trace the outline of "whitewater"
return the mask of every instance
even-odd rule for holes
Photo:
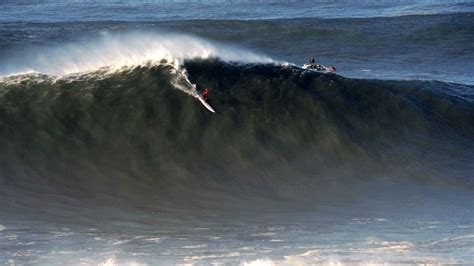
[[[57,45],[56,47],[36,47],[28,51],[22,51],[10,56],[9,63],[2,65],[0,72],[1,76],[10,76],[25,73],[35,73],[60,76],[93,71],[104,68],[112,72],[123,68],[149,64],[158,64],[162,62],[170,64],[179,69],[185,60],[199,58],[203,59],[212,58],[219,58],[225,61],[263,63],[275,63],[270,57],[259,55],[243,49],[234,48],[221,44],[212,43],[194,36],[162,32],[150,33],[131,32],[119,34],[114,34],[107,32],[102,32],[94,39],[90,39]]]

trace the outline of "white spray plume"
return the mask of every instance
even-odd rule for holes
[[[184,60],[196,58],[206,59],[212,57],[219,58],[224,61],[231,61],[249,63],[274,63],[272,59],[266,56],[259,55],[248,50],[210,42],[197,37],[182,34],[162,33],[150,33],[137,32],[120,34],[102,33],[96,40],[83,41],[59,45],[50,48],[36,49],[21,59],[12,59],[12,63],[0,66],[0,76],[6,76],[14,74],[35,72],[45,74],[58,76],[93,71],[107,66],[110,70],[116,70],[123,67],[140,65],[150,63],[157,63],[164,59],[178,69]]]

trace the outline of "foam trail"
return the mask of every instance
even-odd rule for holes
[[[163,60],[172,64],[177,68],[187,59],[199,58],[203,59],[215,57],[225,61],[232,61],[248,63],[274,63],[272,59],[266,56],[260,55],[247,50],[227,46],[210,42],[197,37],[182,34],[164,33],[145,33],[141,32],[114,34],[104,32],[94,40],[86,40],[60,45],[11,55],[12,62],[0,65],[0,76],[7,76],[15,74],[33,72],[58,76],[92,71],[106,67],[111,71],[117,70],[124,67],[163,62]]]
[[[199,95],[196,89],[196,85],[190,81],[187,75],[186,69],[182,68],[178,67],[176,67],[172,70],[176,76],[175,81],[174,79],[171,83],[175,88],[184,92],[187,94],[197,98],[199,97]],[[183,84],[184,81],[184,86]]]
[[[173,72],[176,76],[175,80],[171,81],[171,84],[177,89],[186,93],[187,94],[192,96],[200,101],[210,112],[215,113],[215,111],[213,107],[208,104],[206,100],[205,101],[199,92],[198,92],[196,88],[196,84],[192,83],[189,79],[187,75],[186,69],[174,68],[173,67]],[[184,83],[184,85],[181,84]]]

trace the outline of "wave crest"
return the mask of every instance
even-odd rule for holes
[[[5,64],[0,68],[0,76],[7,76],[25,73],[39,73],[51,75],[66,75],[94,71],[104,67],[111,71],[115,71],[124,67],[134,66],[152,63],[153,64],[166,62],[172,64],[177,68],[183,64],[184,60],[216,58],[225,61],[231,61],[249,63],[271,63],[276,62],[269,57],[255,53],[251,51],[208,41],[194,36],[165,32],[134,32],[115,34],[103,31],[95,40],[83,40],[55,46],[31,50],[25,53],[13,55],[15,63]]]

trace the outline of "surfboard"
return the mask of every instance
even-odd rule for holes
[[[215,111],[203,98],[199,95],[194,96],[201,102],[204,107],[206,107],[206,110],[207,108],[210,112],[215,113]]]

